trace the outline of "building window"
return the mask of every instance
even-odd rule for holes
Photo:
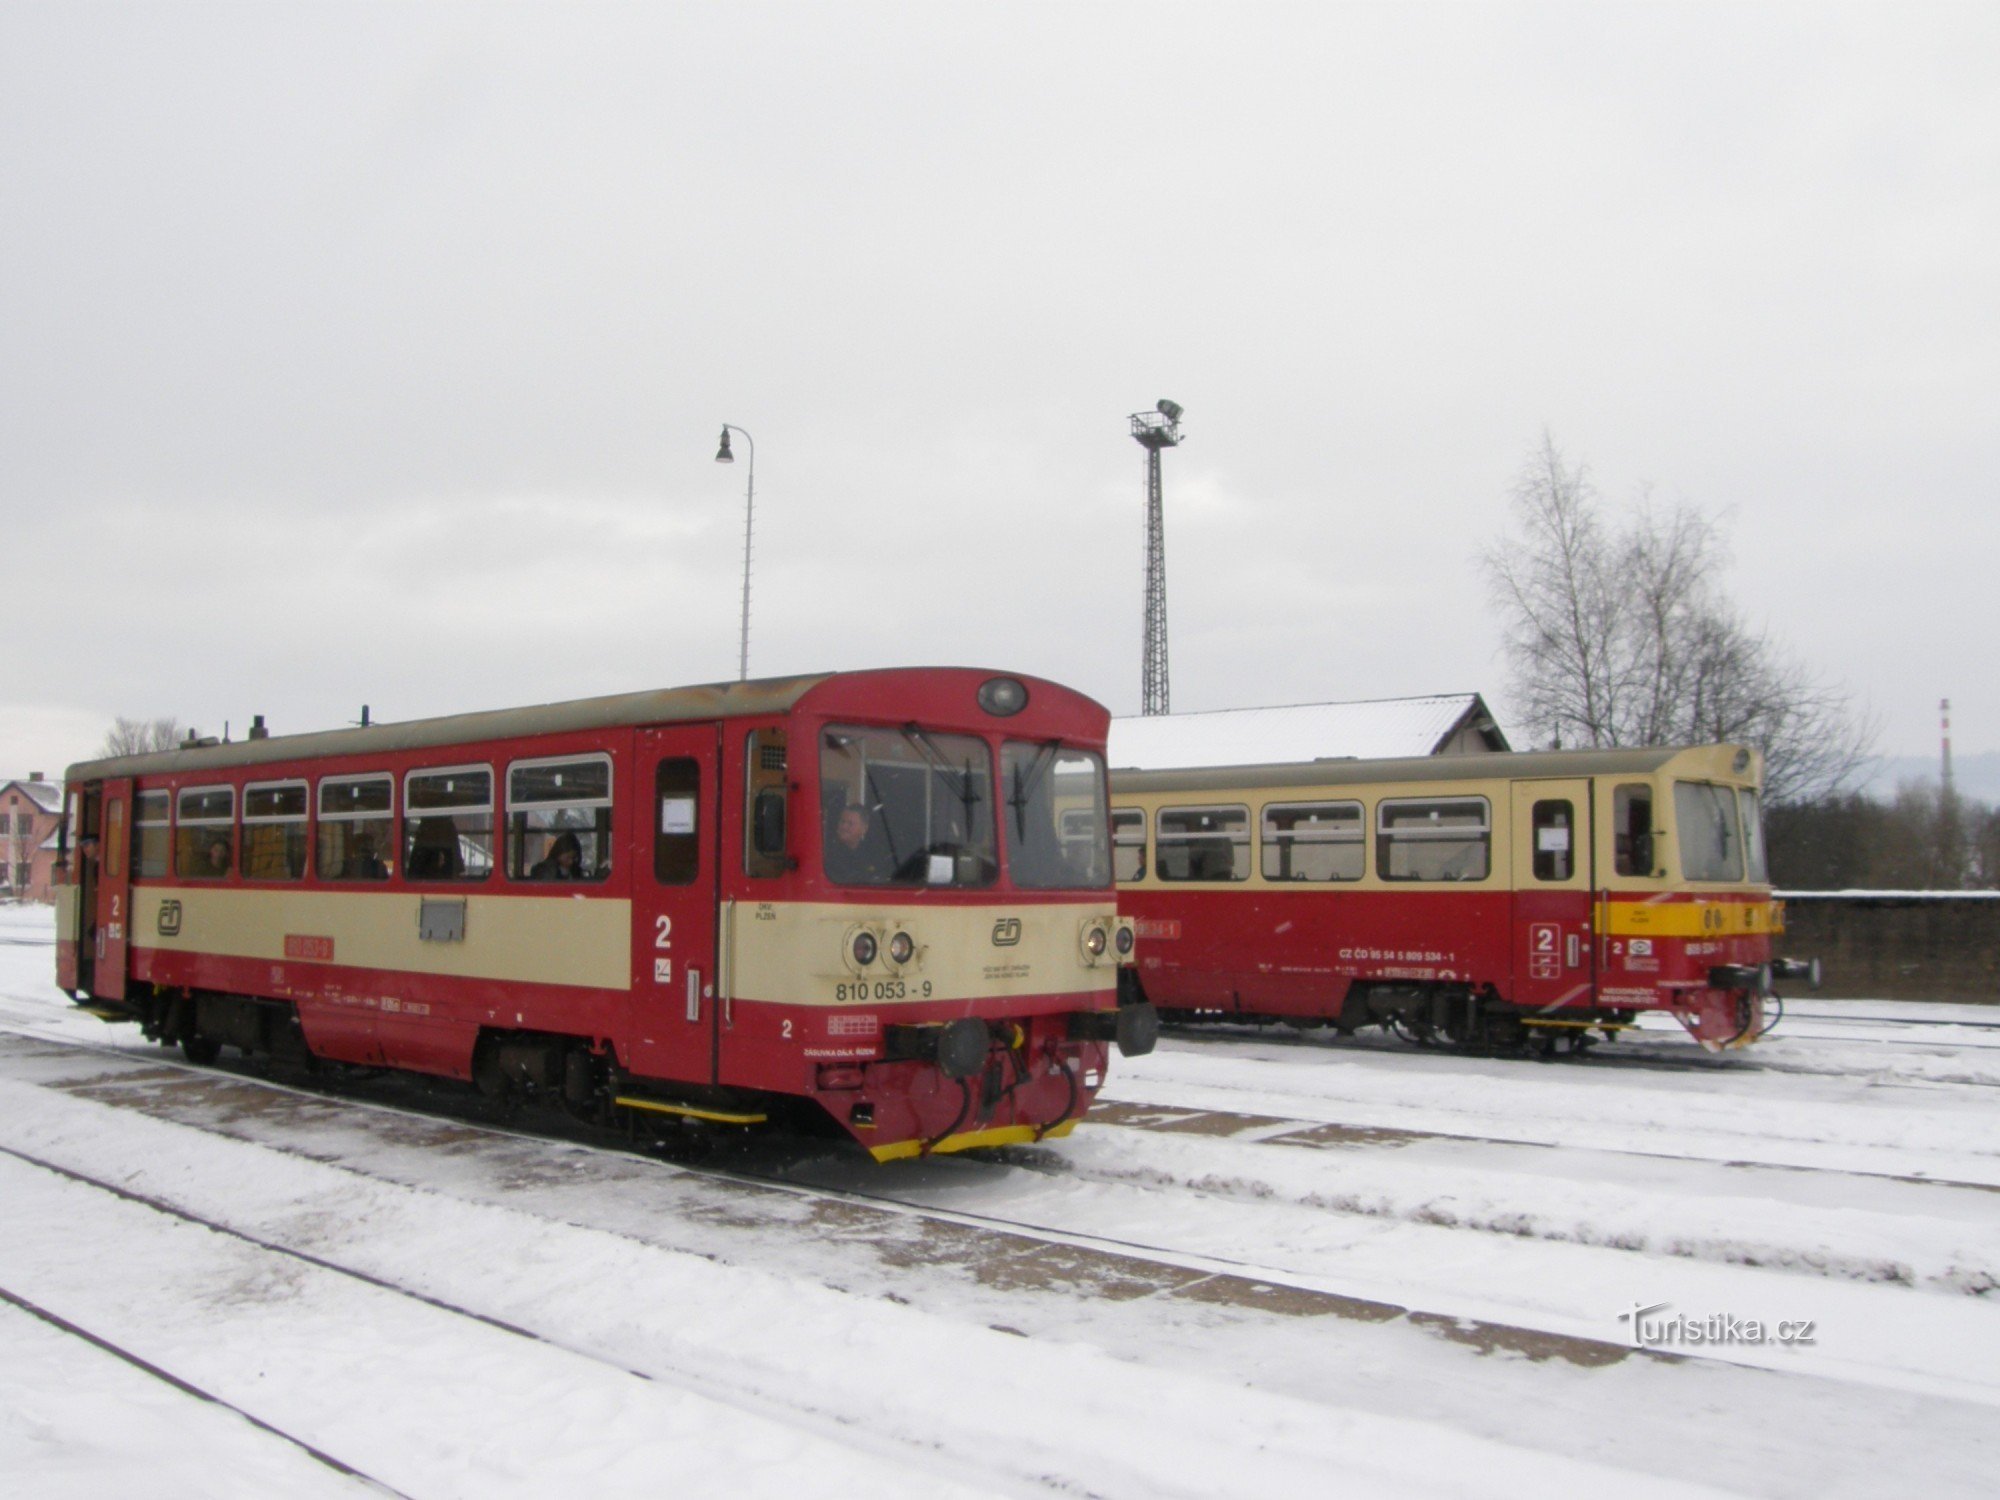
[[[601,755],[514,763],[508,770],[507,870],[511,880],[602,881],[611,870],[612,778],[610,757]]]
[[[1356,881],[1365,874],[1365,827],[1362,803],[1356,802],[1267,804],[1261,814],[1262,849],[1261,868],[1265,880],[1321,882]]]
[[[494,819],[491,770],[486,767],[456,767],[411,773],[405,778],[402,857],[404,878],[416,881],[465,881],[485,879],[492,871]]]
[[[132,859],[134,877],[141,879],[162,878],[168,873],[172,850],[170,825],[171,793],[163,791],[142,791],[136,794]]]
[[[302,879],[307,865],[308,823],[308,787],[304,781],[247,785],[244,791],[242,868],[246,880],[288,881]]]
[[[1390,799],[1377,807],[1377,874],[1386,881],[1479,881],[1487,878],[1490,861],[1490,810],[1485,797]]]
[[[322,880],[384,880],[390,873],[384,854],[393,850],[393,780],[386,774],[326,778],[319,783],[316,872]]]
[[[1575,822],[1573,805],[1568,799],[1552,799],[1534,802],[1531,814],[1533,878],[1543,881],[1568,881],[1575,871]]]
[[[233,787],[186,788],[179,792],[175,853],[175,872],[180,878],[213,879],[227,877],[233,864],[234,791]]]
[[[1243,806],[1217,807],[1162,808],[1157,815],[1156,840],[1156,872],[1162,881],[1241,881],[1250,878],[1250,842],[1248,808]]]

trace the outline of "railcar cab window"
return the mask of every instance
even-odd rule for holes
[[[611,871],[612,766],[607,755],[516,762],[508,768],[507,871],[509,879],[544,881],[603,881]]]
[[[1265,880],[1327,882],[1360,880],[1365,872],[1365,827],[1362,803],[1350,802],[1270,804],[1261,809],[1262,873]]]
[[[747,875],[766,878],[781,876],[792,867],[788,841],[788,801],[789,785],[787,732],[781,725],[748,731],[745,737],[746,768],[745,781],[745,833],[744,868]]]
[[[1110,852],[1107,839],[1106,776],[1101,758],[1089,751],[1061,747],[1057,742],[1037,743],[1009,740],[1002,747],[1002,821],[1006,832],[1008,869],[1016,887],[1038,889],[1103,889],[1110,884]]]
[[[1737,823],[1736,801],[1732,789],[1705,783],[1677,781],[1674,785],[1674,810],[1683,879],[1694,881],[1742,881],[1744,874],[1743,845]]]
[[[1111,811],[1114,878],[1118,883],[1140,882],[1145,874],[1147,846],[1145,813],[1141,809],[1119,808]]]
[[[303,878],[307,862],[308,791],[305,781],[292,782],[252,784],[244,789],[243,816],[243,873],[246,880],[287,881]]]
[[[484,880],[493,866],[493,820],[492,771],[485,767],[457,767],[411,773],[405,778],[402,856],[406,880]]]
[[[234,861],[233,827],[236,790],[227,786],[183,789],[178,794],[178,821],[174,873],[183,879],[219,879],[228,876]]]
[[[1249,815],[1246,806],[1162,808],[1158,813],[1156,835],[1157,874],[1162,881],[1242,881],[1250,878]]]
[[[1490,863],[1490,806],[1485,797],[1386,799],[1377,806],[1377,872],[1380,879],[1394,881],[1477,881],[1487,879]]]
[[[171,794],[165,791],[139,792],[135,799],[132,861],[134,877],[142,879],[163,877],[167,874],[171,856],[170,814]]]
[[[1653,787],[1644,783],[1619,784],[1613,792],[1614,865],[1616,873],[1622,876],[1653,877],[1656,873],[1656,857],[1652,815]]]
[[[1769,878],[1758,793],[1746,788],[1739,788],[1737,794],[1744,838],[1748,882],[1761,884],[1769,882]]]
[[[828,878],[839,884],[980,887],[993,883],[998,871],[991,752],[984,739],[929,731],[913,724],[902,728],[830,727],[822,731],[820,761],[823,867]]]
[[[387,774],[326,778],[318,786],[317,873],[322,880],[381,880],[389,877],[389,867],[384,855],[394,851],[392,815],[393,783]]]

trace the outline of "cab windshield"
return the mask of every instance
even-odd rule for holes
[[[1101,758],[1092,752],[1064,747],[1053,741],[1039,744],[1008,740],[1002,751],[1001,817],[1006,837],[1010,875],[1016,887],[1043,889],[1102,889],[1111,885],[1105,772]]]
[[[1741,881],[1744,877],[1743,842],[1739,830],[1735,789],[1707,783],[1675,782],[1674,803],[1683,878],[1695,881]]]
[[[1739,788],[1737,794],[1744,837],[1748,880],[1753,883],[1768,883],[1769,878],[1762,825],[1759,793],[1747,788]]]
[[[913,724],[898,728],[829,726],[821,735],[820,780],[823,814],[823,863],[827,878],[844,885],[977,887],[992,883],[997,869],[991,749],[976,737],[929,731]]]

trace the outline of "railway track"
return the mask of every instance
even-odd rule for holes
[[[87,1329],[0,1285],[0,1303],[36,1319],[59,1334],[116,1359],[164,1387],[230,1413],[289,1446],[330,1471],[363,1484],[378,1493],[412,1500],[409,1496],[253,1412],[166,1369],[105,1336]]]
[[[333,1247],[292,1236],[297,1209],[237,1208],[238,1184],[214,1180],[208,1197],[163,1161],[157,1176],[122,1152],[112,1170],[12,1145],[82,1177],[157,1199],[194,1221],[214,1221],[275,1248],[241,1244],[244,1254],[308,1274],[342,1279],[485,1337],[590,1357],[600,1380],[646,1375],[673,1385],[688,1357],[638,1359],[623,1340],[579,1334],[556,1297],[461,1296],[430,1282],[435,1250],[385,1263],[403,1237],[370,1206],[385,1188],[412,1199],[498,1205],[568,1233],[617,1237],[633,1254],[632,1305],[674,1306],[674,1296],[638,1293],[656,1263],[775,1267],[821,1297],[830,1289],[1013,1335],[1048,1359],[1074,1347],[1112,1351],[1091,1388],[1122,1386],[1134,1365],[1162,1360],[1245,1391],[1280,1381],[1291,1399],[1357,1403],[1387,1413],[1477,1408],[1513,1441],[1571,1443],[1575,1378],[1610,1365],[1646,1414],[1593,1437],[1597,1452],[1655,1451],[1688,1401],[1743,1380],[1801,1381],[1860,1427],[1871,1384],[1823,1377],[1803,1358],[1778,1368],[1718,1351],[1652,1353],[1618,1342],[1606,1300],[1603,1339],[1582,1336],[1559,1317],[1493,1315],[1491,1293],[1384,1269],[1382,1234],[1457,1235],[1466,1255],[1539,1264],[1532,1240],[1346,1215],[1333,1205],[1244,1205],[1241,1219],[1194,1208],[1193,1183],[1164,1183],[1147,1199],[1082,1158],[1131,1156],[1122,1144],[1216,1134],[1294,1161],[1315,1145],[1331,1167],[1345,1144],[1395,1149],[1445,1139],[1430,1132],[1362,1131],[1266,1117],[1195,1118],[1196,1112],[1114,1106],[1100,1116],[1106,1130],[1054,1146],[883,1168],[826,1155],[798,1157],[750,1143],[702,1161],[650,1159],[654,1152],[519,1128],[481,1108],[443,1110],[435,1094],[388,1076],[336,1088],[305,1088],[232,1065],[196,1069],[154,1049],[79,1043],[0,1027],[0,1079],[32,1079],[55,1094],[286,1153],[355,1183],[337,1195],[370,1229]],[[883,1392],[773,1391],[768,1369],[734,1388],[741,1351],[716,1347],[693,1359],[701,1392],[781,1423],[846,1432],[867,1419],[845,1416],[840,1403],[884,1399]],[[369,1458],[126,1335],[118,1319],[70,1317],[192,1384],[203,1385],[359,1469]],[[1262,1252],[1269,1210],[1328,1226],[1374,1257],[1350,1274],[1339,1257],[1306,1269]],[[1114,1194],[1147,1205],[1113,1233],[1079,1231],[1047,1213],[1053,1192],[1072,1205]],[[1387,1338],[1425,1345],[1398,1382],[1359,1354]],[[1687,1475],[1722,1483],[1730,1471],[1726,1445],[1689,1448]],[[1031,1456],[1003,1476],[1007,1493],[1046,1493]],[[1913,1313],[1960,1300],[1854,1287]],[[1219,1230],[1203,1246],[1166,1230],[1193,1212]],[[914,1375],[886,1349],[877,1362],[905,1385],[952,1377]],[[1556,1246],[1549,1253],[1646,1260],[1619,1250]],[[408,1494],[428,1491],[375,1464],[372,1470]],[[1866,1322],[1886,1325],[1907,1314],[1883,1306]],[[61,1316],[75,1311],[60,1298],[40,1297]],[[1166,1421],[1136,1408],[1122,1419]]]
[[[343,1085],[294,1078],[274,1079],[249,1066],[222,1064],[199,1068],[164,1056],[158,1063],[193,1080],[213,1078],[308,1098],[409,1114],[414,1120],[468,1127],[497,1138],[563,1143],[593,1152],[658,1160],[696,1181],[772,1194],[829,1210],[825,1219],[854,1232],[853,1209],[894,1216],[915,1227],[917,1239],[939,1244],[939,1259],[967,1264],[990,1283],[1077,1295],[1100,1295],[1111,1285],[1121,1298],[1159,1296],[1199,1306],[1305,1318],[1328,1316],[1365,1323],[1399,1322],[1482,1352],[1506,1351],[1588,1367],[1620,1363],[1636,1353],[1629,1345],[1404,1304],[1340,1285],[1337,1280],[1235,1255],[1191,1252],[1153,1241],[1055,1227],[995,1212],[928,1205],[887,1185],[880,1165],[842,1153],[829,1181],[808,1181],[813,1163],[828,1159],[825,1144],[773,1137],[680,1148],[673,1142],[623,1143],[599,1129],[551,1116],[526,1129],[486,1102],[457,1088],[437,1089],[407,1075],[384,1073]],[[983,1171],[1048,1170],[1046,1161],[1031,1150],[994,1155]],[[130,1050],[36,1037],[36,1043],[135,1061]]]
[[[1549,1055],[1492,1052],[1441,1045],[1424,1046],[1389,1037],[1340,1036],[1329,1029],[1298,1030],[1279,1023],[1265,1026],[1167,1024],[1162,1027],[1162,1036],[1206,1044],[1257,1043],[1278,1047],[1366,1052],[1459,1059],[1493,1057],[1522,1066],[1576,1067],[1691,1074],[1728,1071],[1847,1076],[1857,1071],[1853,1066],[1815,1065],[1809,1060],[1776,1056],[1761,1045],[1714,1055],[1701,1050],[1679,1033],[1661,1030],[1659,1044],[1640,1039],[1597,1043],[1581,1051]],[[1905,1021],[1880,1022],[1855,1020],[1827,1023],[1831,1028],[1905,1025],[1914,1031],[1962,1026],[1993,1033],[1975,1039],[1952,1037],[1954,1048],[1981,1051],[2000,1049],[2000,1022]],[[1768,1035],[1776,1041],[1834,1040],[1835,1036],[1813,1034],[1822,1019],[1816,1016],[1785,1022]],[[1919,1045],[1917,1036],[1856,1036],[1838,1038],[1855,1046]]]

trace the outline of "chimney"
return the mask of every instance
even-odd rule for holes
[[[269,738],[269,731],[265,724],[264,715],[258,714],[253,716],[253,720],[248,732],[248,740],[260,740]]]

